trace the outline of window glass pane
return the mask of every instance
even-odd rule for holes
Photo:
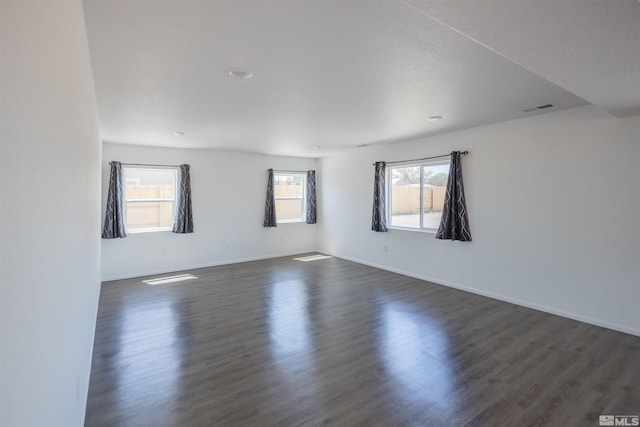
[[[299,175],[276,175],[274,178],[274,194],[276,198],[283,197],[296,197],[301,198],[303,193],[303,177]]]
[[[130,231],[167,228],[171,228],[173,224],[174,201],[153,201],[151,202],[127,202],[127,229]]]
[[[444,203],[444,197],[446,193],[446,186],[449,170],[449,163],[442,165],[431,165],[423,166],[423,228],[428,228],[437,229],[439,226]]]
[[[134,185],[174,185],[176,171],[173,169],[143,169],[125,168],[127,185],[131,184]]]
[[[401,227],[420,228],[420,166],[409,166],[407,167],[395,167],[391,169],[391,225]]]
[[[277,220],[292,220],[301,219],[303,215],[303,204],[301,199],[281,199],[275,201]]]
[[[124,168],[125,183],[126,217],[126,229],[131,232],[170,229],[173,223],[175,206],[175,196],[177,173],[176,169]]]

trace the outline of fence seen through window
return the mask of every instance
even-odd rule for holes
[[[126,226],[127,232],[142,232],[171,230],[174,221],[177,178],[177,169],[171,168],[158,169],[123,167],[125,184],[125,204]]]
[[[450,160],[433,163],[391,167],[389,171],[389,215],[391,227],[429,230],[438,229],[443,208],[450,163]]]
[[[292,173],[274,172],[274,193],[277,222],[301,222],[305,221],[306,210],[305,201],[305,185],[306,175],[303,173]]]

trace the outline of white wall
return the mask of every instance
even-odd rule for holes
[[[194,234],[177,234],[166,232],[128,234],[125,239],[102,239],[102,276],[104,280],[153,274],[255,259],[301,253],[315,250],[317,226],[300,223],[279,224],[275,229],[262,227],[268,168],[306,171],[317,167],[317,160],[313,159],[268,156],[256,154],[210,150],[187,150],[104,143],[103,148],[103,213],[108,181],[108,161],[115,160],[132,163],[171,164],[190,163],[194,222]]]
[[[81,1],[60,1],[3,1],[1,8],[1,82],[2,86],[0,196],[1,204],[0,227],[0,344],[0,426],[83,426],[99,288],[99,242],[100,140],[98,132],[97,115]]]
[[[640,225],[640,118],[615,119],[593,107],[582,107],[398,144],[373,146],[322,159],[319,174],[322,199],[319,228],[319,249],[327,253],[520,304],[640,335]],[[372,162],[377,160],[394,161],[447,153],[455,149],[471,151],[462,161],[473,243],[437,241],[432,234],[395,230],[383,234],[370,231],[373,183]]]

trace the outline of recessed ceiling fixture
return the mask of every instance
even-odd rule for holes
[[[437,121],[442,119],[443,118],[442,116],[434,115],[435,116],[431,116],[427,118],[427,121]]]
[[[253,77],[253,73],[250,71],[243,69],[237,68],[233,68],[228,70],[228,75],[235,78],[240,79],[249,79]]]
[[[178,136],[182,136],[186,133],[182,131],[173,131],[173,135]]]

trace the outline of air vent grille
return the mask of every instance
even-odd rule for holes
[[[549,104],[540,105],[535,107],[528,108],[521,111],[526,113],[535,111],[548,109],[556,107],[556,105],[554,104],[549,103]]]

